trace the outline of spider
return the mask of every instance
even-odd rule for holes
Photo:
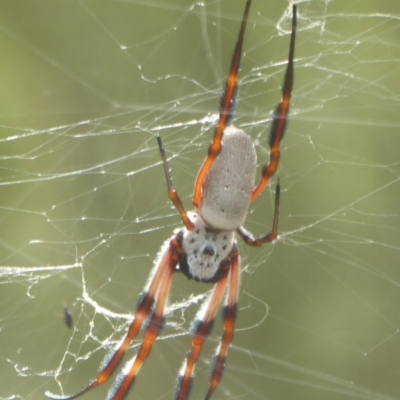
[[[293,64],[296,28],[296,5],[293,5],[292,30],[288,60],[282,91],[282,98],[275,110],[269,139],[270,151],[270,162],[263,167],[260,181],[255,188],[256,154],[253,143],[246,133],[230,124],[233,114],[233,106],[237,89],[237,78],[242,50],[242,46],[251,0],[247,1],[222,100],[219,118],[207,156],[199,171],[195,184],[193,198],[194,212],[187,212],[173,186],[161,138],[157,136],[158,143],[168,188],[168,196],[180,214],[184,227],[175,231],[172,237],[166,241],[162,247],[146,287],[139,299],[135,313],[126,335],[117,348],[107,355],[96,378],[76,394],[69,396],[59,396],[46,391],[46,396],[54,400],[72,400],[107,381],[117,367],[132,341],[143,327],[143,339],[136,355],[126,366],[117,378],[107,397],[111,400],[124,399],[133,383],[142,364],[148,356],[152,347],[164,324],[164,312],[173,275],[177,270],[191,279],[207,283],[213,283],[214,287],[205,305],[197,315],[191,329],[192,344],[178,376],[174,400],[185,400],[189,397],[195,364],[199,357],[204,343],[211,330],[215,316],[227,287],[228,291],[222,317],[224,331],[212,363],[209,385],[205,398],[209,400],[221,380],[228,348],[233,338],[235,321],[238,310],[237,306],[240,266],[235,232],[250,246],[257,247],[277,239],[280,188],[279,179],[276,187],[273,223],[271,232],[260,238],[256,239],[241,226],[245,220],[249,204],[259,196],[277,169],[280,156],[280,142],[283,137],[288,113],[293,82]]]
[[[63,313],[64,313],[63,317],[65,325],[69,328],[72,328],[73,324],[73,315],[69,309],[68,306],[65,305],[63,308]]]

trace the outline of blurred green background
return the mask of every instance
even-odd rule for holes
[[[155,135],[162,134],[175,185],[189,210],[194,181],[212,135],[220,97],[241,20],[244,0],[141,2],[137,1],[3,1],[0,17],[1,78],[0,107],[0,217],[0,398],[43,399],[45,391],[73,393],[94,377],[101,359],[122,337],[161,244],[180,226],[180,219],[168,200]],[[278,174],[282,183],[280,237],[275,244],[252,250],[239,242],[243,268],[237,331],[215,399],[400,399],[400,273],[399,264],[400,236],[400,95],[400,4],[398,0],[384,1],[311,0],[298,2],[298,31],[291,119],[282,146],[282,157]],[[238,103],[234,123],[247,131],[256,142],[260,166],[268,159],[267,141],[271,112],[279,99],[289,44],[291,9],[289,2],[253,0],[244,46]],[[209,287],[174,276],[167,323],[128,398],[143,399],[172,399],[176,376],[190,344],[189,325]],[[256,235],[264,234],[271,225],[275,179],[265,192],[252,206],[245,226]],[[210,359],[222,331],[219,319],[198,363],[192,399],[202,398],[206,390]],[[88,399],[105,398],[111,382],[84,396]],[[64,305],[73,313],[74,327],[68,330],[62,318]],[[131,348],[126,361],[136,353]]]

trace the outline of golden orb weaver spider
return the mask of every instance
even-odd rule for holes
[[[221,379],[228,348],[233,338],[237,307],[239,279],[239,255],[234,235],[235,230],[248,245],[256,247],[275,240],[277,236],[280,190],[279,181],[276,188],[273,224],[271,232],[257,240],[242,227],[246,217],[249,204],[259,196],[277,169],[280,156],[280,142],[284,135],[293,82],[293,64],[296,29],[296,5],[293,6],[292,29],[288,60],[282,91],[282,98],[275,110],[269,139],[270,151],[270,161],[262,170],[262,177],[255,189],[256,155],[253,142],[245,132],[229,124],[233,114],[232,109],[237,89],[237,78],[242,50],[242,46],[251,0],[247,1],[221,104],[220,115],[207,156],[198,174],[194,190],[193,203],[195,212],[187,213],[172,183],[166,158],[160,137],[157,138],[168,188],[168,196],[180,214],[184,227],[175,231],[173,236],[164,243],[144,291],[140,297],[136,311],[127,333],[117,348],[107,355],[96,378],[80,391],[70,396],[60,396],[46,391],[46,396],[54,400],[72,400],[107,381],[119,364],[130,344],[144,324],[144,336],[136,356],[126,366],[108,393],[107,400],[121,400],[125,398],[142,364],[148,356],[152,346],[164,324],[164,312],[174,271],[180,271],[190,279],[215,284],[205,308],[196,317],[191,330],[193,336],[191,350],[183,364],[177,382],[174,400],[185,400],[189,397],[194,367],[200,355],[204,343],[211,330],[214,318],[227,286],[228,291],[226,304],[223,311],[223,322],[224,332],[212,364],[209,387],[204,399],[210,399]]]

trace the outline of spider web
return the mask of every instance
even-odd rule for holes
[[[2,51],[0,111],[1,126],[0,367],[0,399],[41,399],[46,391],[74,393],[94,377],[105,354],[122,338],[160,246],[181,223],[168,198],[155,135],[162,135],[176,188],[189,210],[194,181],[213,131],[221,93],[242,16],[244,1],[117,1],[111,2],[30,0],[3,4],[0,21]],[[293,104],[278,174],[282,183],[280,237],[276,243],[256,250],[239,243],[243,268],[237,329],[216,399],[400,399],[400,271],[399,267],[400,219],[399,111],[400,6],[397,0],[383,1],[299,0]],[[280,96],[289,43],[291,12],[290,3],[253,0],[244,46],[239,96],[234,123],[247,131],[255,141],[260,165],[268,159],[267,139],[271,113]],[[174,276],[166,326],[142,369],[129,399],[171,399],[176,375],[190,345],[189,325],[211,287]],[[245,226],[257,236],[266,232],[272,221],[274,182],[252,206]],[[210,357],[222,331],[218,320],[198,362],[192,398],[200,398],[206,391]],[[109,383],[84,396],[88,399],[105,398]],[[74,316],[71,330],[63,322],[63,306]],[[126,361],[134,355],[140,337],[125,356]]]

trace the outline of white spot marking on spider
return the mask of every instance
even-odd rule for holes
[[[234,235],[233,231],[213,231],[207,230],[206,226],[198,214],[194,213],[188,213],[188,216],[195,225],[195,227],[192,231],[184,230],[184,234],[182,246],[187,258],[187,262],[190,275],[195,279],[206,281],[212,279],[217,272],[221,262],[228,257],[233,245]]]

